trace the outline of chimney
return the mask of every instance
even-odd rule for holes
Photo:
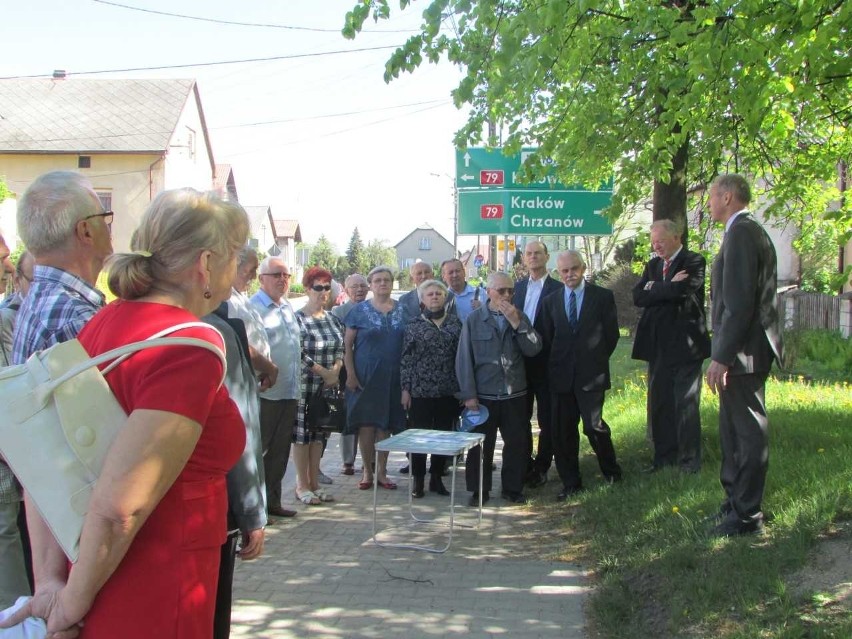
[[[53,71],[53,76],[52,76],[54,80],[64,80],[66,77],[66,72],[67,71],[58,69]]]

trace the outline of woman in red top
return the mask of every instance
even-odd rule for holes
[[[82,530],[78,563],[70,565],[42,521],[31,531],[37,590],[27,613],[47,619],[48,637],[97,639],[210,639],[212,632],[219,553],[226,534],[226,474],[244,449],[245,429],[237,409],[220,383],[224,370],[216,355],[198,347],[170,346],[144,350],[130,357],[106,376],[111,389],[129,416],[126,425],[113,442],[94,490]],[[241,206],[189,189],[162,192],[149,207],[132,239],[133,253],[114,256],[109,273],[109,286],[119,299],[103,309],[79,333],[78,340],[92,356],[182,323],[196,321],[229,297],[238,251],[246,242],[249,226]],[[205,339],[223,349],[220,335],[210,328],[188,328],[174,334]]]

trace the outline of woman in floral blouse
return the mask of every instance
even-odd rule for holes
[[[456,377],[454,364],[461,330],[461,323],[457,316],[444,312],[448,289],[441,281],[427,280],[418,286],[418,294],[421,302],[422,314],[406,324],[401,361],[402,404],[409,412],[411,427],[418,428],[450,431],[459,415],[460,405],[455,396],[459,389]],[[412,454],[413,497],[424,497],[424,481],[426,470],[426,460],[424,454]],[[447,457],[433,455],[431,462],[430,491],[443,495],[450,495],[441,480]]]

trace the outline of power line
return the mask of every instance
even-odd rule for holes
[[[382,46],[320,52],[245,59],[197,63],[116,69],[97,70],[72,72],[68,75],[91,75],[113,73],[121,73],[199,67],[219,66],[223,65],[275,61],[292,59],[318,57],[351,53],[393,49],[397,49],[399,45]],[[52,77],[52,74],[36,74],[0,77],[0,80],[23,79],[47,77]]]
[[[246,127],[306,121],[358,115],[374,112],[391,110],[403,108],[427,105],[433,105],[438,106],[439,104],[450,103],[445,99],[434,100],[382,107],[353,111],[302,117],[277,120],[246,123],[209,127],[210,130],[217,130]]]
[[[300,144],[307,142],[312,142],[318,139],[337,136],[354,131],[369,128],[390,121],[414,115],[441,107],[449,103],[443,104],[436,104],[395,116],[372,121],[367,123],[295,140],[289,140],[274,144],[275,148],[278,148]],[[233,152],[226,155],[227,159],[257,153],[266,150],[269,146],[258,149],[258,148],[245,151]]]
[[[93,2],[125,9],[141,12],[185,19],[228,25],[294,30],[329,33],[340,33],[342,29],[332,29],[265,23],[252,23],[224,20],[160,11],[116,3],[105,0],[92,0]],[[413,33],[418,30],[371,30],[363,32],[378,33]]]
[[[297,122],[365,114],[411,107],[425,106],[426,108],[345,129],[331,133],[334,134],[356,130],[362,126],[366,127],[404,117],[427,110],[450,104],[450,102],[444,99],[433,100],[354,111],[269,121],[236,124],[213,127],[208,127],[208,131],[285,123]],[[94,135],[84,135],[85,139],[94,140],[116,140],[137,137],[171,134],[173,130],[157,130],[151,131]],[[29,143],[50,143],[73,142],[78,141],[81,137],[52,138],[30,138],[25,141]],[[85,151],[93,154],[104,153],[121,153],[120,149],[90,149]],[[319,137],[325,137],[330,134],[320,134]],[[66,149],[56,152],[71,152]]]

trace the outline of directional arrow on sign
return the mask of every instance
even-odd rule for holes
[[[467,181],[474,180],[476,176],[465,174],[464,174],[460,176],[461,180],[466,182]]]
[[[469,167],[470,165],[471,156],[469,152],[466,152],[463,157],[463,158],[465,162],[465,167]]]

